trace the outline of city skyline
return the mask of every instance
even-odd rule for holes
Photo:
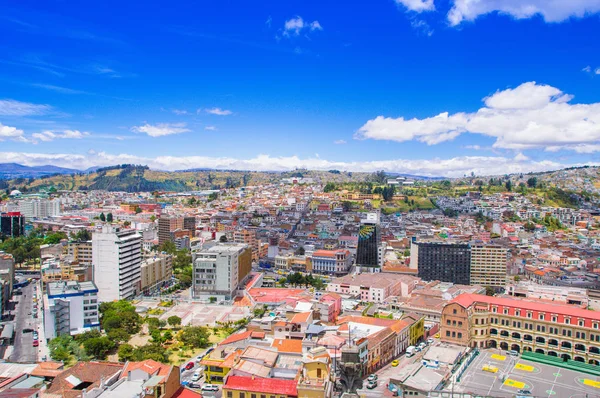
[[[484,175],[554,170],[569,166],[598,165],[600,130],[600,54],[594,34],[599,24],[600,0],[586,0],[549,5],[541,0],[474,2],[462,0],[380,0],[344,5],[311,1],[263,2],[249,6],[230,1],[207,4],[182,4],[166,9],[156,1],[139,6],[109,2],[82,7],[75,3],[43,4],[24,2],[0,10],[1,55],[0,67],[0,163],[13,162],[31,166],[48,164],[79,169],[126,163],[145,164],[155,169],[172,170],[199,168],[281,171],[297,168],[396,172],[432,176]]]

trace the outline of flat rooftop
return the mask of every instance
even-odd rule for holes
[[[84,292],[97,291],[98,289],[92,281],[81,282],[73,281],[61,281],[57,282],[49,282],[47,286],[48,297],[51,298],[54,296],[69,294],[83,294]]]

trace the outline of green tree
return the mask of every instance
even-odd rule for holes
[[[152,222],[155,222],[156,220],[156,216],[154,215],[153,214],[150,218],[151,223]]]
[[[114,222],[113,221],[113,217],[112,213],[109,212],[106,217],[106,221],[110,223]]]
[[[217,300],[217,298],[215,297],[209,297],[209,301],[211,304],[216,302]]]
[[[323,190],[323,192],[328,193],[334,191],[336,188],[335,184],[331,182],[328,182],[325,186]]]
[[[102,336],[102,333],[98,330],[91,330],[75,336],[75,340],[80,343],[84,343],[85,341],[90,339],[93,338],[98,338]]]
[[[129,344],[122,344],[118,349],[118,357],[120,362],[124,362],[133,360],[134,352],[134,347]]]
[[[105,222],[106,221],[106,217],[104,213],[102,212],[99,217],[101,221]]]
[[[507,180],[505,184],[505,187],[507,191],[511,192],[512,190],[512,182],[511,180]]]
[[[211,202],[217,199],[218,198],[218,194],[217,192],[213,192],[209,194],[208,198],[208,202]]]
[[[88,354],[98,359],[105,359],[110,350],[115,349],[115,343],[107,337],[96,337],[85,340],[83,343],[85,349]]]
[[[160,321],[158,318],[150,317],[146,319],[146,324],[147,322],[149,331],[152,331],[159,328],[160,326]]]
[[[60,231],[58,232],[52,233],[47,235],[44,239],[44,243],[54,245],[52,244],[57,244],[63,239],[67,239],[67,237],[66,233]]]
[[[138,214],[142,212],[143,211],[140,207],[136,207],[135,209],[135,213]]]
[[[295,250],[295,255],[297,255],[301,256],[305,254],[305,249],[301,246],[299,247]]]
[[[167,319],[168,324],[173,327],[180,326],[182,321],[183,320],[179,317],[175,315],[171,316]]]
[[[207,328],[199,326],[187,326],[182,329],[180,333],[179,340],[188,346],[196,348],[203,348],[209,346],[209,332]]]
[[[228,242],[227,236],[224,234],[220,236],[219,241],[219,242],[224,243]]]
[[[537,177],[532,177],[527,180],[527,186],[531,188],[536,188],[538,184],[538,182]]]
[[[121,343],[129,341],[131,335],[124,330],[119,328],[116,328],[111,330],[107,333],[107,337],[112,341],[116,343]]]
[[[173,242],[169,240],[162,243],[159,247],[159,251],[169,253],[167,254],[175,255],[177,252],[177,248],[174,242]]]
[[[92,236],[89,230],[85,229],[80,229],[75,236],[75,240],[79,242],[83,242],[88,241],[92,239]]]

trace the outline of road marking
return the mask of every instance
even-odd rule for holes
[[[505,361],[506,360],[506,356],[501,355],[497,354],[493,354],[492,353],[491,358],[494,359],[501,361]]]
[[[519,389],[523,389],[525,387],[525,383],[521,382],[511,379],[506,379],[504,383],[504,385],[515,388]]]
[[[555,393],[553,390],[557,380],[560,374],[560,368],[557,367],[557,373],[555,373],[556,375],[550,390],[545,392],[548,392],[548,398],[551,398],[549,397],[555,394]]]
[[[520,363],[519,363],[515,365],[515,369],[521,370],[529,372],[533,372],[535,369],[533,366]]]

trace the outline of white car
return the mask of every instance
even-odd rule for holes
[[[201,387],[201,391],[206,392],[217,392],[219,389],[220,388],[216,385],[210,384],[206,384]]]
[[[435,340],[432,338],[428,338],[427,340],[427,344],[431,344],[434,343]]]
[[[191,380],[195,382],[196,381],[200,380],[201,377],[201,373],[199,372],[195,372],[192,376]]]

